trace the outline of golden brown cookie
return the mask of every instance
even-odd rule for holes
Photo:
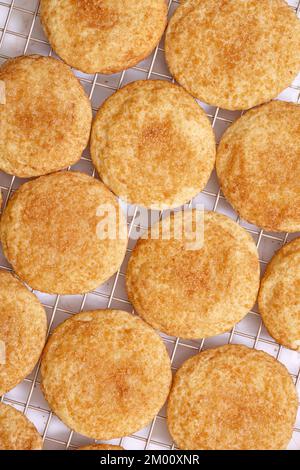
[[[7,173],[21,177],[33,177],[57,171],[72,165],[78,161],[89,140],[92,118],[92,112],[90,103],[81,85],[68,66],[53,58],[34,55],[19,57],[9,60],[0,67],[0,79],[5,85],[6,104],[0,106],[0,169]]]
[[[223,215],[212,212],[204,212],[204,243],[193,249],[189,246],[190,232],[184,233],[182,239],[175,235],[174,226],[174,214],[170,218],[171,240],[163,239],[162,235],[153,239],[148,231],[148,239],[140,239],[135,248],[129,261],[126,279],[128,296],[138,314],[153,327],[169,335],[192,339],[214,336],[226,332],[242,319],[254,305],[259,287],[259,263],[257,250],[253,239],[242,227]],[[163,233],[161,221],[158,229]],[[181,213],[176,213],[176,217],[181,217]],[[197,231],[202,230],[199,225]],[[164,224],[169,219],[164,219]],[[192,230],[196,233],[196,227]]]
[[[149,55],[159,42],[163,34],[167,20],[167,6],[165,0],[98,0],[45,0],[41,0],[41,20],[50,43],[54,50],[71,66],[88,73],[95,73],[112,74],[135,65]]]
[[[171,434],[180,449],[191,450],[280,450],[286,448],[292,436],[298,405],[297,393],[294,384],[285,367],[268,354],[242,346],[227,345],[219,348],[205,351],[187,360],[176,373],[169,399],[167,413],[168,426]]]
[[[300,238],[298,238],[283,247],[273,258],[271,262],[268,266],[262,281],[258,299],[259,307],[264,323],[270,334],[280,344],[300,352]]]
[[[32,423],[28,419],[27,417],[13,407],[0,403],[0,450],[42,450],[42,440],[38,432]]]
[[[41,370],[43,392],[50,406],[63,422],[75,431],[94,439],[105,440],[126,436],[143,428],[153,419],[163,405],[168,395],[171,383],[171,371],[170,360],[162,340],[146,323],[126,312],[105,310],[87,312],[75,315],[56,328],[47,344],[43,354]]]
[[[272,232],[296,232],[300,230],[300,105],[278,101],[274,101],[250,111],[237,120],[225,133],[218,148],[217,157],[217,172],[221,187],[225,196],[242,218],[253,224]]]
[[[138,81],[128,85],[111,96],[99,110],[93,125],[91,140],[91,152],[93,161],[103,182],[116,194],[128,202],[158,209],[181,206],[199,193],[206,186],[215,163],[216,149],[215,137],[210,123],[204,112],[190,95],[178,86],[162,80],[153,80],[149,81]]]
[[[177,9],[168,26],[165,45],[167,61],[171,72],[178,82],[199,99],[212,105],[231,110],[250,108],[268,101],[276,96],[292,83],[300,70],[300,22],[293,11],[284,0],[186,0]]]
[[[13,388],[25,378],[33,369],[38,361],[46,340],[47,319],[44,309],[34,294],[33,294],[19,281],[11,274],[2,270],[0,273],[0,397]]]
[[[113,195],[101,182],[83,173],[62,172],[44,176],[26,183],[17,191],[9,202],[2,216],[0,235],[4,252],[19,277],[34,289],[48,293],[67,294],[77,294],[87,292],[97,287],[110,278],[120,267],[126,252],[127,240],[126,226],[123,215]]]
[[[90,451],[88,450],[95,451],[107,450],[120,451],[124,451],[124,448],[120,446],[103,444],[95,444],[93,445],[88,445],[80,448],[77,450]]]

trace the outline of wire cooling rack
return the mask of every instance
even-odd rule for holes
[[[294,352],[280,346],[269,336],[262,323],[256,305],[250,313],[230,332],[216,337],[197,341],[190,341],[161,335],[169,352],[174,371],[189,357],[203,350],[229,343],[241,344],[267,352],[286,366],[300,392],[300,353]],[[126,267],[137,233],[148,226],[142,227],[136,223],[138,211],[138,207],[131,207],[128,222],[130,237],[126,258],[119,272],[105,284],[87,295],[65,296],[48,295],[35,292],[45,307],[48,318],[49,332],[68,317],[83,310],[109,308],[120,309],[133,312],[133,308],[128,301],[125,288],[125,277]],[[38,0],[0,0],[0,64],[10,57],[25,54],[55,55],[44,36],[40,22]],[[52,413],[40,390],[39,365],[31,375],[14,389],[1,398],[3,402],[14,406],[25,414],[36,426],[43,438],[45,449],[73,449],[90,442],[87,438],[71,431]],[[105,99],[127,83],[140,79],[159,79],[172,80],[164,59],[164,44],[163,40],[150,57],[132,69],[110,76],[98,75],[87,75],[74,70],[91,100],[94,113]],[[227,215],[237,221],[251,233],[259,249],[262,272],[277,249],[297,235],[267,233],[239,219],[220,191],[215,173],[210,180],[205,190],[192,201],[190,205],[202,203],[209,210],[214,210]],[[148,427],[131,436],[109,442],[121,445],[128,449],[173,449],[174,445],[167,429],[165,407]],[[231,112],[202,104],[213,125],[218,141],[228,126],[242,114],[238,112]],[[0,172],[0,187],[3,194],[4,204],[24,181]],[[300,103],[300,74],[292,85],[280,95],[279,99]],[[72,170],[79,170],[94,176],[95,172],[88,151],[85,151],[79,163],[73,166]],[[289,449],[300,449],[300,407],[298,415]],[[173,0],[168,0],[169,16],[173,14],[180,2]],[[11,269],[1,250],[0,255],[0,269]],[[289,2],[300,18],[300,0],[289,0]]]

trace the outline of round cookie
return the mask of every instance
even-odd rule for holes
[[[62,172],[44,176],[26,183],[19,188],[9,202],[2,216],[0,232],[4,254],[10,262],[18,276],[34,289],[43,292],[61,294],[80,294],[96,288],[111,277],[119,269],[126,253],[127,239],[127,230],[123,215],[113,195],[101,182],[83,173]]]
[[[187,0],[180,5],[171,19],[167,30],[165,44],[166,58],[171,72],[175,79],[192,94],[201,100],[215,106],[232,110],[247,109],[266,102],[275,97],[292,83],[300,70],[300,21],[284,0]]]
[[[180,449],[191,450],[281,450],[286,448],[292,436],[298,405],[297,393],[294,384],[285,367],[268,354],[242,346],[228,345],[219,348],[205,351],[187,360],[175,375],[168,403],[167,416],[169,431]]]
[[[164,32],[167,20],[167,6],[165,0],[106,0],[57,0],[41,0],[41,20],[50,43],[53,48],[62,58],[66,63],[86,73],[97,73],[110,74],[119,72],[135,65],[147,57],[158,44]]]
[[[259,309],[263,319],[264,323],[270,334],[280,344],[300,352],[300,249],[300,238],[298,238],[283,247],[273,258],[266,271],[262,280],[258,300]]]
[[[255,303],[259,285],[259,263],[257,249],[251,236],[241,227],[230,219],[220,214],[212,212],[205,212],[203,225],[193,228],[194,233],[199,233],[204,224],[204,243],[194,247],[189,245],[191,233],[183,231],[181,239],[175,231],[176,223],[173,215],[158,224],[160,236],[151,238],[151,231],[147,233],[146,239],[142,238],[138,241],[129,261],[126,279],[128,296],[138,314],[153,327],[169,335],[191,339],[203,338],[220,334],[229,330],[245,316]],[[164,231],[163,224],[171,227],[171,239],[164,239]],[[181,217],[181,213],[176,213],[176,217]]]
[[[97,440],[108,440],[125,436],[144,428],[155,416],[163,405],[168,395],[171,383],[171,365],[165,346],[159,336],[146,324],[138,318],[126,312],[105,310],[87,312],[75,315],[56,328],[45,348],[41,364],[42,390],[52,409],[66,425],[75,431]]]
[[[218,148],[217,157],[217,172],[221,187],[225,196],[242,218],[253,224],[273,232],[295,232],[300,231],[300,192],[299,188],[300,174],[300,105],[278,101],[274,101],[248,112],[236,121],[225,133]]]
[[[96,451],[107,450],[120,451],[124,451],[124,448],[120,446],[103,444],[95,444],[93,445],[88,445],[80,448],[77,450],[89,451],[87,450]]]
[[[46,338],[47,321],[44,309],[34,294],[33,294],[19,281],[11,274],[2,270],[0,273],[0,397],[12,389],[26,377],[34,368],[42,352]]]
[[[0,450],[42,450],[42,439],[35,427],[21,412],[10,406],[0,403]]]
[[[180,206],[192,199],[206,186],[215,163],[216,149],[215,138],[212,127],[204,112],[190,95],[178,86],[162,80],[146,80],[132,83],[123,88],[110,97],[99,110],[93,125],[91,140],[91,152],[93,161],[103,182],[116,194],[128,202],[157,209]]]
[[[18,57],[7,61],[0,69],[0,80],[5,84],[5,104],[0,106],[0,168],[7,173],[21,177],[33,177],[57,171],[72,165],[78,161],[89,140],[92,118],[91,106],[83,88],[68,66],[53,58],[34,55]]]

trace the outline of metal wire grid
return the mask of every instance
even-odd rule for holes
[[[300,385],[300,354],[292,352],[274,342],[265,331],[258,312],[255,307],[243,321],[227,333],[218,337],[199,341],[188,341],[161,335],[170,354],[173,371],[187,358],[206,348],[227,343],[242,343],[251,347],[267,351],[287,366],[296,385]],[[46,55],[55,55],[41,32],[39,21],[39,0],[2,0],[0,4],[0,63],[5,61],[8,57],[22,54],[35,53]],[[0,399],[5,402],[13,405],[24,412],[35,423],[42,435],[45,443],[45,448],[72,449],[89,441],[68,429],[56,418],[43,400],[39,388],[39,363],[33,373],[18,387]],[[48,334],[54,326],[65,318],[77,312],[91,308],[118,308],[134,312],[128,301],[124,287],[124,278],[127,260],[132,250],[133,242],[129,240],[126,259],[120,270],[104,287],[85,295],[72,297],[50,296],[35,292],[41,300],[48,314]],[[104,99],[129,81],[144,78],[172,80],[163,61],[163,41],[148,60],[131,69],[108,78],[100,75],[89,76],[75,71],[89,95],[95,112]],[[263,269],[275,251],[292,238],[287,234],[275,234],[267,233],[240,220],[229,206],[217,185],[214,176],[201,195],[191,202],[190,207],[195,202],[204,202],[205,208],[225,213],[233,218],[250,232],[255,239],[261,255],[260,261]],[[165,414],[163,410],[146,429],[130,437],[115,441],[130,449],[173,449],[174,445],[167,431]],[[218,137],[242,113],[233,113],[204,105]],[[0,178],[0,187],[5,197],[4,206],[21,182],[18,178],[2,174]],[[79,169],[95,176],[89,155],[86,151],[79,163],[71,169]],[[129,235],[136,231],[147,227],[137,223],[138,208],[133,206],[131,216],[128,221]],[[289,100],[300,103],[300,76],[289,89],[287,96]],[[292,448],[300,448],[300,412],[294,431]],[[180,1],[168,0],[168,8],[170,15],[178,5]],[[300,17],[300,0],[288,1]],[[1,253],[0,268],[10,270],[10,267]]]

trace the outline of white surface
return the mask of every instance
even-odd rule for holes
[[[263,327],[256,306],[232,332],[202,341],[189,341],[166,337],[162,334],[171,357],[174,370],[187,358],[201,350],[229,343],[242,344],[263,350],[275,357],[287,367],[300,391],[300,354],[278,346]],[[37,53],[44,55],[53,54],[42,31],[38,14],[38,0],[0,0],[0,65],[8,58],[16,55]],[[56,416],[52,415],[39,387],[39,376],[37,368],[26,380],[3,397],[3,401],[25,412],[29,419],[33,421],[44,438],[44,449],[56,449],[75,448],[90,441],[84,437],[70,431]],[[82,310],[99,309],[108,307],[132,311],[125,292],[124,275],[130,251],[128,251],[125,261],[119,274],[93,292],[85,296],[52,296],[36,292],[46,309],[51,329],[69,316]],[[109,76],[90,76],[75,71],[91,98],[94,110],[120,86],[132,81],[146,78],[171,80],[164,58],[163,40],[158,49],[146,60],[127,72]],[[164,408],[153,423],[133,436],[111,442],[120,443],[127,449],[168,449],[173,448],[172,440],[168,434]],[[297,235],[266,233],[240,220],[241,225],[249,229],[259,248],[262,272],[275,250]],[[196,198],[194,202],[202,202],[206,209],[214,209],[237,220],[237,216],[220,193],[216,177],[213,175],[205,191]],[[202,104],[212,121],[218,140],[224,131],[241,113],[237,112],[230,112]],[[0,186],[3,194],[4,202],[23,181],[0,172]],[[289,101],[300,102],[300,74],[292,86],[280,95],[280,99]],[[93,168],[87,150],[80,162],[72,168],[93,175]],[[300,411],[299,411],[294,434],[289,449],[300,449]],[[289,4],[297,9],[300,18],[300,0],[290,0]],[[2,268],[10,268],[1,251],[0,264]],[[179,2],[174,0],[170,2],[170,14],[172,14]],[[131,218],[128,222],[133,234],[137,230]],[[129,248],[133,247],[133,242],[129,242]]]

